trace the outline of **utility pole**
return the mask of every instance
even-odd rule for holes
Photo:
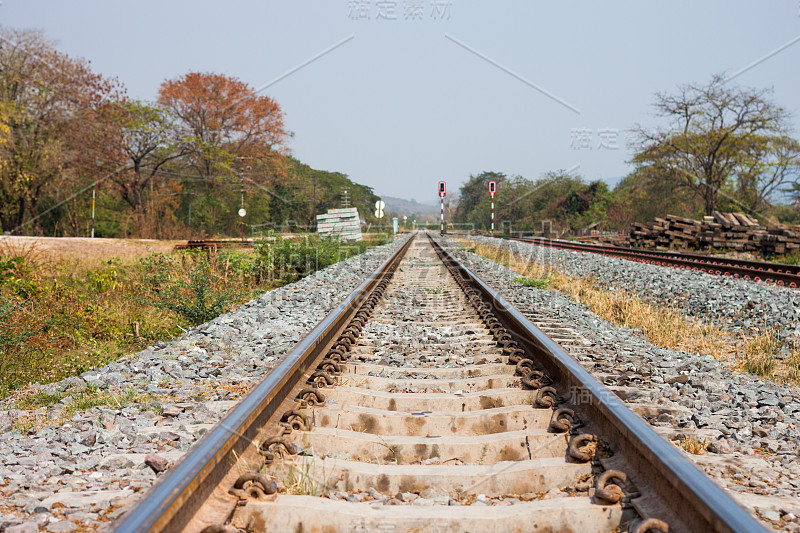
[[[91,238],[94,238],[95,234],[95,210],[96,188],[96,182],[95,180],[92,195],[92,215]]]

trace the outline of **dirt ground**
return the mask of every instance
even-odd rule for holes
[[[81,265],[89,267],[100,264],[113,257],[119,258],[124,264],[134,262],[139,258],[154,252],[170,252],[177,243],[185,243],[185,241],[168,241],[145,239],[78,238],[56,237],[0,236],[0,259],[4,256],[22,256],[28,258],[42,260],[74,262]]]

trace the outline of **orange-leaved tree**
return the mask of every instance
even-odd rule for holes
[[[239,177],[244,172],[251,174],[253,169],[259,169],[262,179],[280,172],[282,156],[287,152],[286,143],[289,134],[284,123],[284,115],[279,105],[270,97],[258,94],[251,86],[235,78],[215,73],[191,72],[176,79],[164,81],[159,90],[158,103],[167,108],[181,123],[183,142],[188,151],[185,159],[193,170],[206,180],[208,188],[213,188],[214,179]],[[247,175],[251,179],[258,178],[257,175]]]

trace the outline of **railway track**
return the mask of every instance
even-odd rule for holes
[[[762,531],[758,523],[554,343],[434,241],[420,236],[413,238],[306,337],[266,378],[115,526],[117,531],[440,531],[666,531]]]
[[[246,249],[254,247],[254,241],[249,239],[248,240],[242,239],[202,239],[200,240],[188,240],[186,244],[175,245],[175,249],[199,249],[205,251],[211,251],[215,252],[227,248],[239,248]]]
[[[668,266],[737,278],[768,282],[795,288],[800,286],[800,266],[775,263],[731,259],[690,253],[650,250],[588,244],[582,244],[565,241],[531,237],[525,238],[497,236],[504,239],[532,244],[544,247],[586,252],[662,266]]]

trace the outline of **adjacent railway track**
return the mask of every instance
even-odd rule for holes
[[[761,531],[761,525],[512,306],[432,239],[418,236],[408,241],[288,354],[281,364],[209,433],[116,526],[116,531],[305,531],[638,531],[742,531]]]
[[[235,248],[246,249],[254,247],[254,240],[234,239],[203,239],[201,240],[188,240],[186,244],[176,245],[175,249],[198,249],[206,251],[217,251],[228,248]]]
[[[499,236],[503,239],[527,243],[545,247],[587,252],[652,264],[699,271],[706,273],[767,282],[794,288],[800,286],[800,266],[775,263],[739,260],[689,253],[640,249],[577,243],[566,241],[531,237],[523,238],[504,236]]]

